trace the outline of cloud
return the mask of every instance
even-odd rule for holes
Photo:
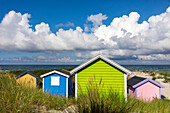
[[[32,16],[28,14],[27,13],[23,15],[21,13],[17,13],[14,11],[10,11],[3,19],[1,23],[0,24],[0,48],[1,50],[10,51],[26,51],[30,52],[43,51],[51,51],[72,50],[77,50],[77,49],[81,50],[88,49],[99,49],[103,46],[104,46],[97,38],[94,34],[87,34],[82,31],[84,30],[77,26],[75,30],[71,29],[67,30],[59,29],[59,31],[55,34],[50,31],[50,29],[49,25],[43,22],[40,23],[35,26],[35,32],[31,27],[31,25],[29,25],[29,18]]]
[[[94,26],[102,25],[104,23],[102,23],[104,19],[105,21],[108,17],[107,16],[102,14],[103,13],[98,13],[100,14],[88,16],[87,20],[92,22]]]
[[[68,22],[65,24],[62,23],[55,25],[56,28],[61,27],[74,27],[74,23],[70,22]]]
[[[160,54],[165,54],[170,53],[170,11],[169,13],[170,8],[170,7],[169,7],[166,12],[159,15],[153,16],[152,16],[147,20],[149,21],[143,21],[140,25],[138,22],[140,16],[137,12],[132,12],[128,15],[130,16],[125,15],[121,17],[117,18],[114,18],[112,22],[108,26],[104,25],[102,25],[96,29],[94,33],[100,40],[104,40],[103,42],[111,47],[113,52],[106,50],[100,50],[105,53],[102,54],[106,54],[111,57],[120,56],[127,56],[125,57],[136,55],[137,57],[141,55]]]
[[[88,16],[87,21],[94,23],[93,24],[93,26],[92,26],[89,24],[85,24],[84,26],[85,32],[89,32],[90,31],[91,32],[92,30],[92,32],[96,29],[101,25],[103,25],[103,21],[107,19],[108,17],[107,16],[102,14],[103,13],[98,13],[100,14],[92,15]]]
[[[0,58],[0,63],[77,63],[85,61],[87,59],[71,59],[70,56],[59,57],[57,56],[51,56],[37,55],[39,56],[34,56],[30,57],[26,56],[18,57],[2,58]]]
[[[54,51],[63,51],[67,52],[70,51],[74,51],[76,56],[80,60],[94,56],[98,54],[101,54],[110,58],[119,59],[136,59],[140,60],[155,59],[162,60],[161,58],[168,60],[167,56],[170,52],[170,6],[165,12],[159,15],[152,16],[146,21],[141,22],[143,23],[138,23],[140,16],[137,12],[132,12],[128,15],[124,15],[121,17],[113,18],[112,22],[107,26],[103,24],[103,20],[105,20],[109,17],[100,13],[96,15],[92,15],[88,16],[87,20],[93,23],[93,27],[90,26],[90,24],[85,24],[85,30],[78,26],[77,25],[75,30],[71,29],[67,30],[59,29],[56,33],[52,33],[48,24],[43,22],[35,26],[35,30],[33,30],[32,25],[29,24],[29,18],[31,18],[31,15],[26,13],[27,14],[16,13],[15,11],[11,11],[7,14],[5,16],[0,24],[0,50],[11,51],[19,51],[36,52],[43,51],[41,52]],[[57,61],[70,60],[70,59],[66,57]],[[58,25],[63,27],[63,24]],[[88,33],[85,31],[89,31]]]
[[[140,55],[139,54],[138,59],[143,60],[170,60],[170,54],[164,54],[166,55],[162,54],[154,54],[152,55],[146,55],[148,56],[144,55]]]
[[[73,60],[69,57],[64,57],[57,60],[59,62],[74,62],[74,60]]]

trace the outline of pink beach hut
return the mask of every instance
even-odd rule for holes
[[[127,84],[128,88],[128,92],[130,96],[130,97],[134,97],[135,96],[139,99],[146,101],[152,101],[154,98],[161,99],[161,88],[163,88],[165,87],[160,84],[156,82],[149,78],[145,78],[136,76],[131,77],[133,78],[128,79]]]

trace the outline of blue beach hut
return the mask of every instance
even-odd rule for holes
[[[72,75],[71,77],[69,72],[65,70],[60,70],[62,71],[52,71],[42,75],[39,77],[43,78],[43,90],[44,92],[48,92],[49,94],[56,95],[65,96],[67,97],[72,94],[73,90],[73,82]]]

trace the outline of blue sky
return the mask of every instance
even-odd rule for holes
[[[96,55],[101,54],[114,60],[122,64],[170,64],[170,49],[168,45],[170,38],[169,32],[170,28],[166,21],[170,19],[168,7],[170,6],[170,0],[109,0],[77,1],[76,0],[70,1],[53,1],[37,0],[35,1],[31,0],[27,1],[19,0],[14,1],[12,0],[0,0],[0,41],[1,39],[0,48],[0,64],[13,64],[17,63],[26,64],[30,63],[55,64],[79,64]]]

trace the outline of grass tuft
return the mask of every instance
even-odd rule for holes
[[[79,96],[77,102],[76,102],[74,97],[73,97],[66,99],[65,97],[61,97],[56,95],[50,95],[46,93],[43,93],[42,89],[25,87],[17,84],[14,78],[16,76],[15,74],[7,73],[0,73],[0,112],[38,112],[47,112],[47,110],[63,110],[67,107],[73,105],[73,109],[76,108],[75,112],[86,113],[127,113],[132,112],[136,113],[143,112],[149,113],[147,112],[154,113],[170,113],[170,100],[167,100],[163,95],[161,100],[155,99],[154,101],[150,102],[144,102],[139,100],[135,98],[127,98],[127,102],[125,99],[118,91],[112,90],[112,89],[106,92],[103,88],[102,78],[99,83],[95,83],[95,79],[88,82],[87,92],[86,93],[80,90]],[[164,75],[168,77],[170,75]]]
[[[43,107],[45,110],[51,109],[60,110],[75,102],[74,101],[73,99],[69,99],[69,100],[64,97],[57,96],[55,95],[51,95],[44,93],[43,93],[42,89],[25,87],[17,84],[14,78],[15,75],[12,75],[8,73],[4,74],[0,74],[0,112],[32,112],[38,110],[42,110]]]
[[[126,100],[123,95],[116,91],[112,90],[108,91],[110,92],[105,92],[105,90],[103,89],[102,78],[99,83],[96,83],[94,78],[94,80],[88,81],[87,93],[80,90],[80,94],[77,102],[78,110],[81,113],[113,113],[111,112],[118,113],[124,113],[131,112],[135,106],[137,102],[132,99]]]

